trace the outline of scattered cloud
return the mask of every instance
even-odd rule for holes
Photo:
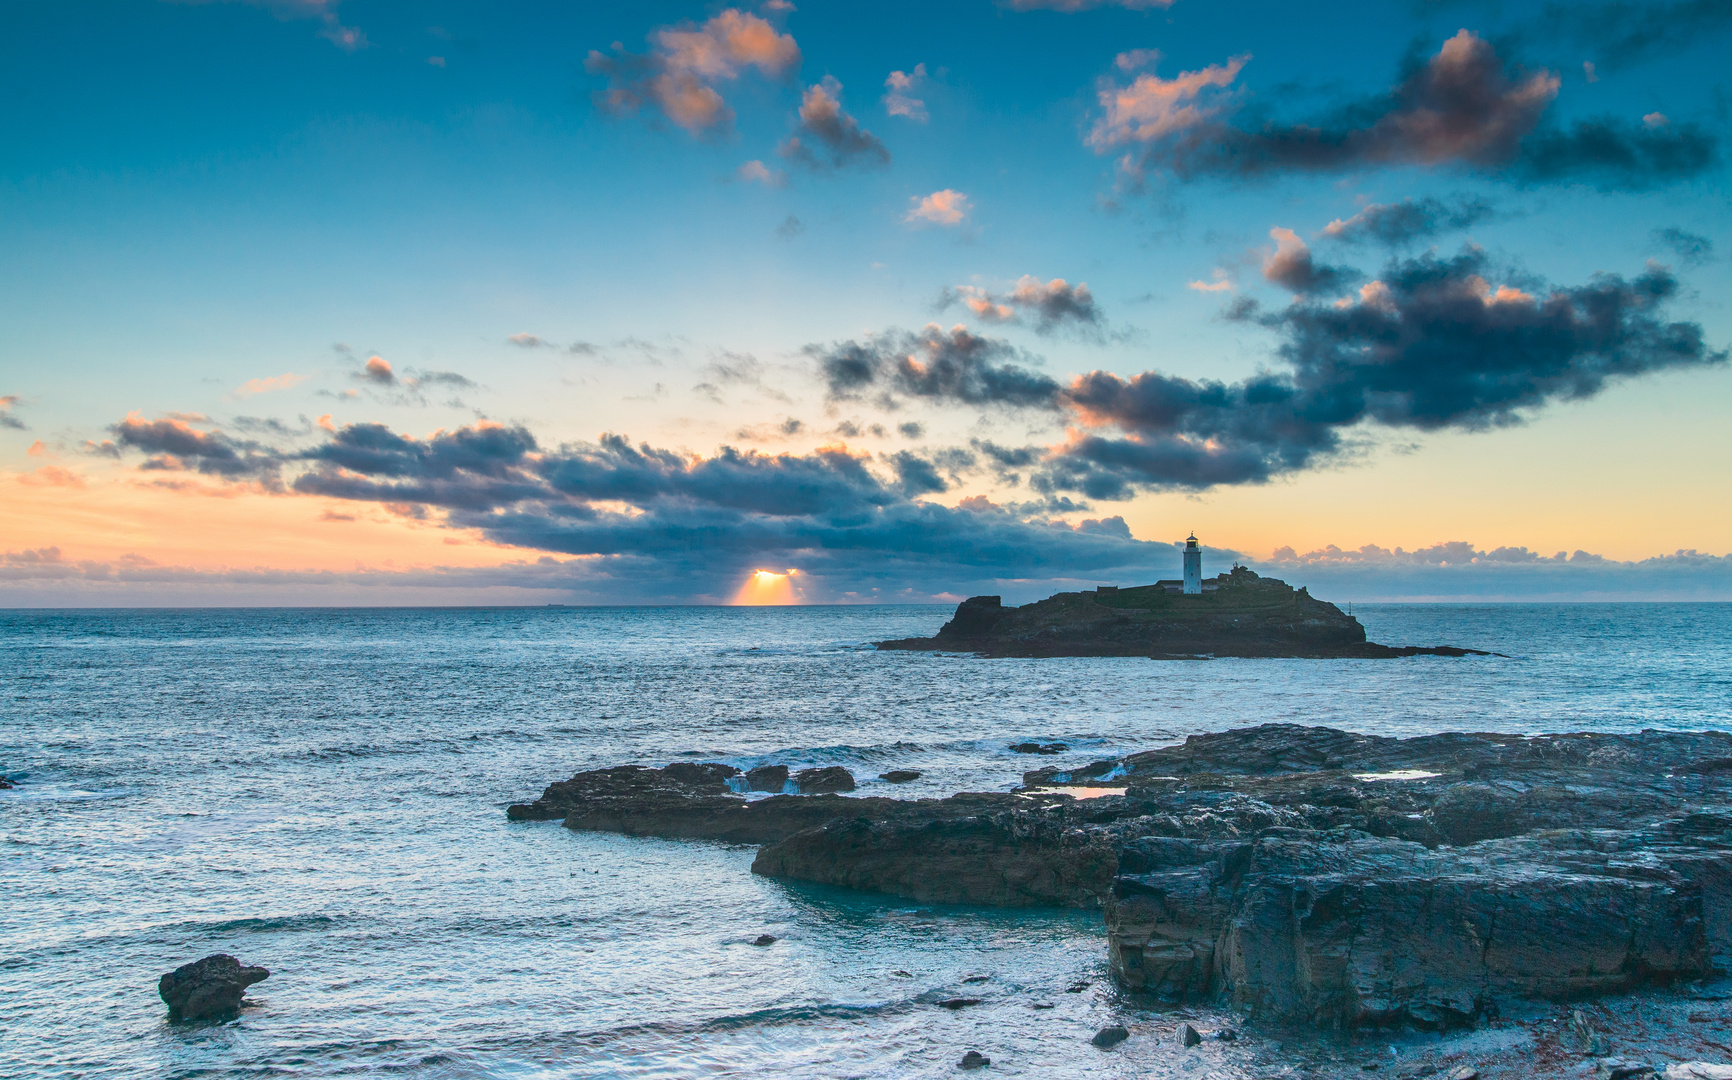
[[[29,486],[70,488],[81,489],[87,486],[86,479],[81,475],[57,466],[42,466],[31,472],[18,475],[16,479],[19,483]]]
[[[1542,117],[1559,91],[1560,79],[1548,70],[1512,75],[1490,43],[1464,28],[1387,94],[1342,106],[1327,117],[1286,125],[1254,113],[1233,124],[1227,118],[1235,103],[1227,91],[1248,58],[1242,57],[1167,81],[1146,73],[1127,88],[1105,83],[1099,94],[1103,112],[1086,141],[1100,152],[1130,144],[1143,148],[1120,161],[1132,178],[1160,168],[1184,178],[1203,176],[1256,177],[1288,172],[1336,172],[1373,166],[1458,166],[1482,170],[1526,182],[1588,181],[1609,189],[1640,189],[1698,174],[1715,161],[1717,140],[1695,125],[1639,125],[1607,117],[1579,121],[1567,128],[1541,126]]]
[[[960,225],[974,208],[966,194],[947,188],[922,196],[910,197],[910,207],[903,220],[909,223],[922,223],[950,227]]]
[[[595,96],[598,106],[617,114],[632,114],[653,107],[675,125],[698,137],[730,128],[735,115],[715,86],[736,79],[741,72],[751,67],[768,77],[781,77],[799,68],[801,53],[793,37],[780,32],[761,16],[728,7],[702,24],[685,23],[652,31],[648,38],[652,50],[642,54],[628,53],[618,41],[610,54],[591,50],[584,65],[588,72],[607,78],[609,87]]]
[[[832,400],[850,400],[876,390],[879,402],[891,408],[903,397],[982,406],[1053,407],[1062,389],[1057,382],[1027,366],[1034,360],[1004,340],[977,336],[960,325],[946,330],[932,323],[919,332],[893,331],[825,346],[809,346],[806,352],[816,360]]]
[[[526,349],[555,347],[552,343],[534,334],[522,332],[509,335],[506,340],[510,344]]]
[[[1050,334],[1064,327],[1077,328],[1098,337],[1104,328],[1105,321],[1087,284],[1080,282],[1073,285],[1060,277],[1044,282],[1032,275],[1024,275],[1009,290],[995,291],[976,286],[959,286],[942,290],[938,301],[940,309],[954,305],[966,307],[980,322],[1005,323],[1021,321],[1024,313],[1032,316],[1037,333]]]
[[[309,376],[292,373],[252,379],[233,391],[234,396],[243,398],[259,394],[289,389],[306,381]]]
[[[882,168],[890,164],[890,154],[882,142],[842,109],[840,103],[841,84],[831,76],[826,76],[820,83],[809,87],[803,94],[796,130],[778,149],[779,155],[812,171],[823,172],[851,167]]]
[[[1195,291],[1209,293],[1230,291],[1235,287],[1224,269],[1218,268],[1214,271],[1214,279],[1211,283],[1200,280],[1193,280],[1187,284],[1187,288]]]
[[[786,171],[772,169],[759,160],[754,159],[743,164],[736,170],[735,178],[744,183],[759,183],[772,188],[785,186],[787,176]]]
[[[0,428],[5,428],[17,430],[28,430],[23,422],[13,415],[13,410],[21,403],[21,399],[16,395],[0,396]]]
[[[321,27],[319,35],[346,52],[355,52],[371,45],[360,28],[342,25],[336,11],[341,0],[237,0],[248,5],[266,10],[280,20],[305,19],[317,20]],[[171,2],[196,2],[196,0],[171,0]]]
[[[784,240],[791,241],[806,233],[806,224],[795,215],[789,214],[775,229],[776,236]]]
[[[1427,196],[1388,204],[1369,204],[1351,218],[1332,221],[1324,230],[1326,236],[1349,243],[1373,241],[1392,247],[1399,247],[1446,232],[1465,229],[1496,216],[1490,202],[1478,197],[1458,196],[1446,201]]]
[[[1567,40],[1592,50],[1596,58],[1585,65],[1591,82],[1597,69],[1613,71],[1690,49],[1732,28],[1732,4],[1724,0],[1602,0],[1584,3],[1548,3],[1542,14],[1525,28],[1527,36],[1544,41]]]
[[[1266,280],[1301,295],[1312,295],[1338,292],[1359,278],[1359,272],[1350,268],[1316,264],[1307,245],[1292,229],[1276,227],[1270,230],[1270,237],[1276,241],[1276,249],[1263,260],[1262,271]]]
[[[390,362],[375,354],[368,359],[356,377],[362,380],[385,386],[394,385],[397,381],[397,377]]]
[[[1709,237],[1680,229],[1675,226],[1655,230],[1652,234],[1653,240],[1671,250],[1685,265],[1699,265],[1713,259],[1713,243]]]
[[[912,72],[892,71],[886,79],[885,84],[887,92],[882,100],[888,115],[899,116],[923,123],[930,119],[924,101],[914,96],[928,75],[923,63],[916,65]]]

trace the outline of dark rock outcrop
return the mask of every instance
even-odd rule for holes
[[[959,1068],[966,1070],[978,1069],[990,1066],[991,1062],[989,1058],[977,1051],[971,1050],[964,1054],[959,1063]]]
[[[879,779],[892,784],[908,783],[920,778],[921,772],[913,770],[892,770],[879,775]]]
[[[1060,742],[1047,743],[1031,742],[1023,742],[1009,745],[1009,749],[1013,752],[1021,754],[1054,755],[1066,752],[1069,748],[1067,744]]]
[[[1209,582],[1201,595],[1184,595],[1160,585],[1059,594],[1023,607],[1005,607],[998,596],[971,597],[960,604],[953,618],[932,637],[877,642],[884,650],[948,650],[1017,657],[1072,656],[1379,658],[1419,655],[1461,656],[1479,651],[1445,646],[1393,647],[1367,642],[1363,625],[1334,605],[1311,597],[1307,591],[1240,567]]]
[[[663,770],[624,767],[577,775],[512,816],[564,816],[567,827],[762,844],[754,872],[939,902],[1104,907],[1110,968],[1123,986],[1174,1002],[1232,1002],[1256,1017],[1344,1028],[1406,1023],[1433,1029],[1469,1023],[1511,998],[1567,1000],[1710,975],[1715,954],[1732,953],[1732,772],[1696,766],[1732,755],[1732,735],[1720,732],[1534,736],[1456,733],[1399,740],[1288,724],[1191,737],[1184,743],[1080,768],[1033,770],[1022,792],[973,793],[927,800],[780,795],[749,802],[706,775],[690,783]],[[1048,789],[1090,780],[1124,788],[1124,794],[1080,800]]]
[[[849,792],[855,790],[856,784],[853,776],[847,769],[839,766],[802,769],[795,777],[795,785],[802,794],[815,794]]]
[[[269,971],[262,967],[242,965],[235,957],[227,954],[214,954],[165,974],[159,980],[159,995],[168,1007],[168,1019],[172,1022],[210,1021],[231,1019],[240,1012],[247,987],[269,978]]]
[[[785,765],[766,765],[754,768],[745,773],[745,777],[748,790],[778,793],[783,792],[791,771]]]
[[[1091,1038],[1092,1045],[1104,1049],[1109,1049],[1126,1040],[1129,1036],[1129,1030],[1120,1025],[1114,1025],[1103,1028]]]

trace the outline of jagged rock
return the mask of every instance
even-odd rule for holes
[[[725,789],[727,780],[741,774],[738,768],[721,763],[682,763],[672,763],[662,770],[668,777],[695,787],[718,790]]]
[[[1664,1080],[1732,1080],[1732,1064],[1719,1064],[1704,1062],[1687,1062],[1668,1065],[1663,1075]]]
[[[747,771],[745,775],[748,790],[779,793],[784,790],[790,771],[786,765],[765,765]]]
[[[769,934],[762,934],[753,941],[752,945],[758,947],[766,947],[773,944],[779,939],[774,936]]]
[[[1029,789],[916,800],[779,795],[748,802],[711,773],[689,777],[630,766],[581,773],[511,812],[514,818],[563,816],[569,828],[762,844],[754,872],[899,895],[921,902],[1105,907],[1109,965],[1122,985],[1173,1001],[1235,1004],[1257,1018],[1347,1028],[1407,1023],[1430,1030],[1472,1023],[1506,997],[1568,1001],[1712,973],[1710,955],[1732,951],[1732,771],[1687,767],[1732,755],[1732,735],[1720,732],[1534,736],[1450,733],[1403,740],[1287,724],[1213,734],[1081,769],[1037,769],[1024,776]],[[1036,789],[1109,774],[1126,794],[1084,800]]]
[[[815,794],[854,791],[856,786],[854,778],[848,769],[838,766],[811,768],[800,771],[795,778],[796,787],[803,794]]]
[[[1102,1049],[1109,1049],[1126,1040],[1129,1036],[1128,1028],[1118,1025],[1114,1025],[1103,1028],[1091,1038],[1092,1045]]]
[[[1029,742],[1023,742],[1010,745],[1009,749],[1015,753],[1024,754],[1054,755],[1066,752],[1069,748],[1067,744],[1060,742],[1047,743]]]
[[[1609,1044],[1605,1036],[1597,1031],[1584,1012],[1580,1010],[1573,1010],[1569,1030],[1583,1052],[1591,1056],[1603,1056],[1609,1053]]]
[[[1596,1064],[1594,1074],[1597,1080],[1636,1080],[1636,1078],[1653,1078],[1655,1071],[1652,1066],[1646,1063],[1628,1062],[1614,1059],[1601,1061]]]
[[[1463,1065],[1449,1072],[1447,1080],[1480,1080],[1480,1072],[1476,1067]]]
[[[1181,1023],[1177,1031],[1178,1039],[1184,1047],[1190,1048],[1201,1044],[1202,1038],[1193,1026],[1188,1023]]]
[[[934,637],[877,642],[877,648],[892,650],[965,650],[1000,656],[1114,655],[1122,656],[1350,657],[1379,658],[1422,654],[1460,656],[1477,651],[1444,646],[1394,648],[1367,642],[1363,625],[1334,605],[1313,598],[1305,591],[1240,567],[1207,582],[1201,595],[1182,595],[1160,585],[1060,594],[1024,607],[1004,607],[999,596],[970,597],[959,605],[954,616]]]
[[[989,1058],[977,1051],[971,1050],[964,1055],[959,1064],[960,1068],[967,1070],[979,1069],[990,1066],[991,1062]]]
[[[892,770],[879,775],[879,779],[894,784],[907,783],[920,778],[922,772],[911,770]]]
[[[262,967],[242,965],[235,957],[227,954],[214,954],[163,975],[159,981],[159,995],[169,1008],[168,1017],[171,1022],[230,1019],[239,1013],[247,987],[269,978],[270,971]]]

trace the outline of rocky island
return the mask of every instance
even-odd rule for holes
[[[999,595],[967,598],[934,637],[876,642],[880,650],[961,651],[1001,657],[1097,656],[1311,658],[1389,658],[1422,655],[1458,656],[1491,654],[1452,646],[1391,646],[1368,642],[1363,625],[1353,616],[1282,581],[1237,566],[1189,593],[1179,581],[1127,588],[1104,587],[1091,591],[1062,593],[1022,607],[1004,606]]]
[[[1651,986],[1716,977],[1715,956],[1732,951],[1732,736],[1722,732],[1552,735],[1444,734],[1399,740],[1291,724],[1192,736],[1183,743],[1077,768],[1032,770],[1019,790],[914,800],[829,794],[746,796],[741,772],[725,763],[624,766],[581,773],[508,810],[512,820],[561,820],[571,829],[759,844],[753,873],[893,894],[923,902],[1100,908],[1111,971],[1125,989],[1168,1003],[1227,1003],[1252,1019],[1346,1031],[1399,1025],[1435,1030],[1475,1025],[1516,1001],[1573,1001]]]

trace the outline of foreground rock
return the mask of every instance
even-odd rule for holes
[[[1189,738],[1185,743],[1079,769],[1046,768],[1025,774],[1026,790],[923,800],[778,795],[749,802],[728,789],[726,766],[622,767],[577,775],[510,813],[516,818],[564,818],[567,827],[760,843],[756,873],[889,893],[922,901],[1024,906],[1103,906],[1110,966],[1122,986],[1173,1002],[1234,1004],[1257,1017],[1340,1029],[1401,1023],[1436,1029],[1473,1023],[1514,999],[1570,1000],[1714,974],[1713,955],[1732,950],[1732,736],[1720,732],[1540,736],[1449,734],[1402,740],[1284,724]],[[1124,794],[1084,800],[1042,789],[1089,780],[1124,787]]]
[[[1182,595],[1159,585],[1060,594],[1024,607],[1005,607],[997,595],[967,598],[934,637],[877,642],[883,650],[950,650],[1019,657],[1075,656],[1385,658],[1419,655],[1464,656],[1489,654],[1450,646],[1394,647],[1367,642],[1364,628],[1354,617],[1298,588],[1240,567],[1209,582],[1201,595]]]
[[[168,1007],[170,1022],[210,1021],[230,1019],[239,1014],[247,987],[268,978],[270,972],[263,967],[245,966],[229,954],[214,954],[165,974],[159,979],[159,994]]]

